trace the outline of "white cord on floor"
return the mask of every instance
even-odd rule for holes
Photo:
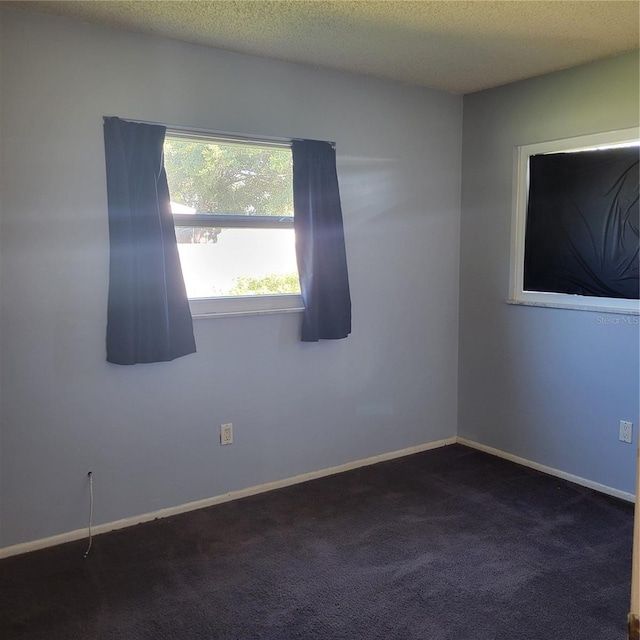
[[[90,501],[89,524],[88,528],[89,530],[89,542],[88,547],[84,555],[84,558],[87,558],[91,548],[92,544],[92,528],[93,506],[94,499],[93,496],[93,488],[92,471],[88,472],[90,493]]]

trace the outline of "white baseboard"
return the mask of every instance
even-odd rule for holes
[[[263,484],[257,485],[196,501],[94,526],[92,530],[93,536],[99,534],[199,509],[305,482],[311,480],[402,457],[456,443],[456,437],[446,439],[414,446],[350,462],[340,465],[294,476]],[[53,536],[0,548],[0,559],[89,537],[87,527]]]
[[[492,447],[462,437],[453,437],[378,455],[323,469],[233,491],[224,494],[94,526],[92,534],[97,535],[111,531],[125,528],[157,519],[168,517],[297,484],[323,477],[445,446],[458,443],[571,482],[630,502],[635,502],[635,495],[525,459]],[[86,527],[54,536],[0,548],[0,559],[25,553],[85,538],[89,535]]]
[[[457,437],[455,442],[513,462],[571,482],[629,502],[635,502],[635,498],[634,494],[622,491],[560,470],[519,457],[503,451],[465,438]]]

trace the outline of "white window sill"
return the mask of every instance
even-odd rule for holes
[[[278,309],[270,310],[248,311],[222,312],[216,312],[192,314],[192,318],[196,320],[216,318],[224,318],[246,316],[268,315],[294,313],[302,313],[305,309],[302,307],[298,308]]]
[[[301,295],[264,295],[190,299],[189,303],[193,319],[206,319],[213,318],[280,314],[285,313],[299,313],[304,311]]]
[[[512,305],[527,306],[585,311],[593,312],[621,314],[635,316],[640,315],[640,308],[631,309],[627,306],[616,307],[614,306],[604,306],[588,305],[576,303],[575,304],[562,302],[520,300],[506,299],[506,303]]]

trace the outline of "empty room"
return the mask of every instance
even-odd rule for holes
[[[640,351],[638,169],[640,3],[633,1],[228,1],[0,2],[0,637],[4,640],[585,640],[640,640],[638,527],[634,525],[640,410]]]

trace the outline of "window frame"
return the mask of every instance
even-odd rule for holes
[[[516,146],[514,150],[513,189],[510,262],[509,296],[506,302],[511,304],[627,314],[640,314],[640,300],[577,295],[552,292],[525,291],[523,287],[524,275],[524,260],[529,181],[529,158],[534,155],[564,152],[568,153],[592,150],[600,148],[615,147],[638,143],[640,136],[640,129],[636,127],[626,129],[597,133],[531,144]]]
[[[194,319],[237,316],[304,312],[304,307],[301,294],[258,294],[250,296],[225,296],[201,298],[188,298],[191,314]],[[294,216],[263,216],[197,213],[195,214],[172,214],[174,227],[198,227],[260,229],[291,229],[294,225]],[[166,128],[165,140],[170,139],[197,141],[209,143],[233,144],[281,149],[286,148],[291,149],[292,140],[249,136],[171,127]]]

